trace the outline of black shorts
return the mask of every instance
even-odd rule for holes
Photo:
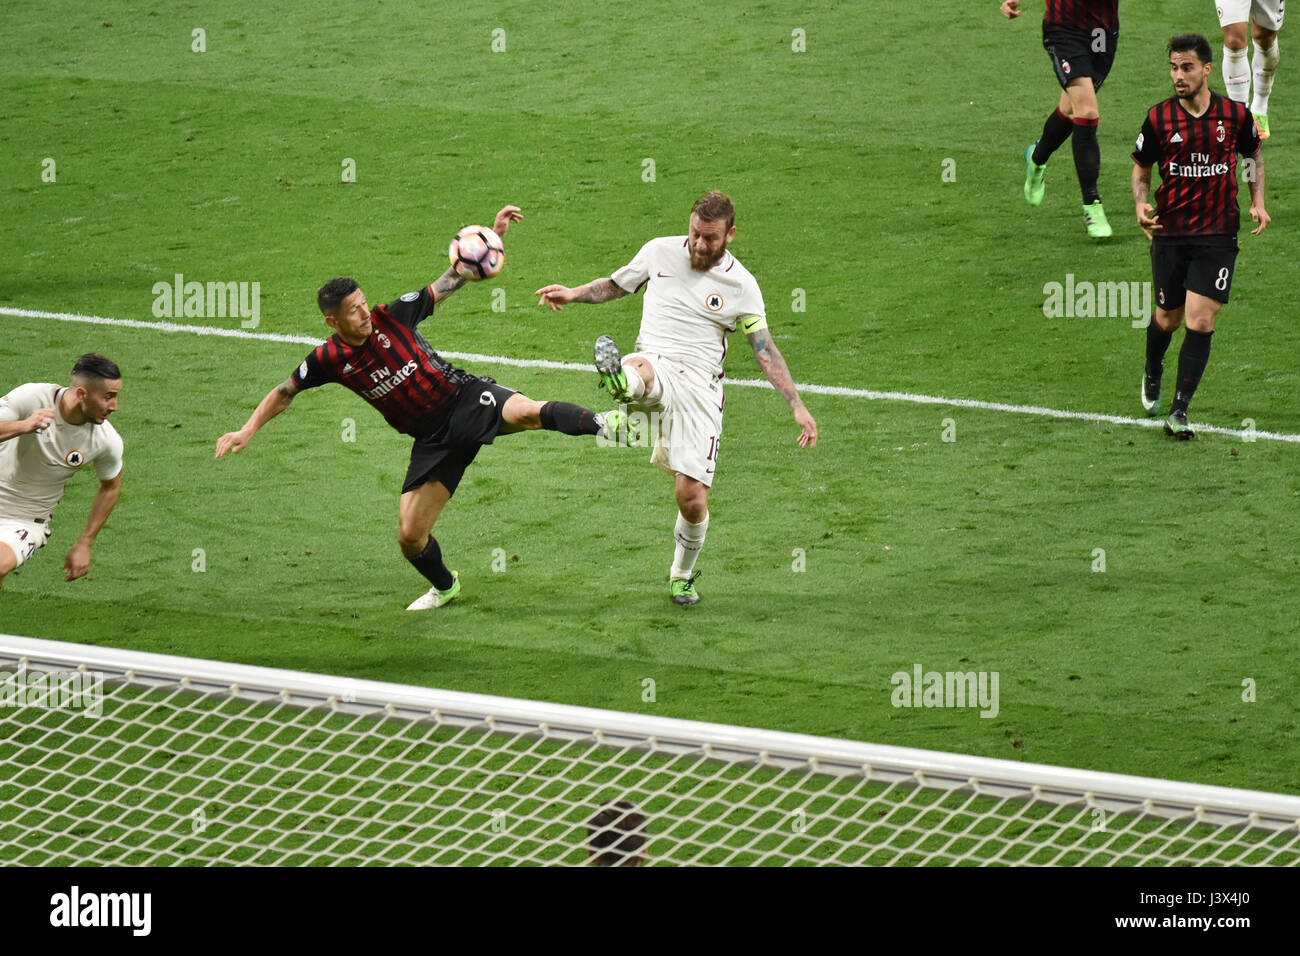
[[[483,445],[492,443],[500,428],[504,403],[515,391],[497,384],[492,379],[475,377],[461,386],[441,427],[431,435],[413,442],[410,462],[402,490],[404,494],[432,481],[440,481],[453,495],[463,474]]]
[[[1064,90],[1071,80],[1084,76],[1091,78],[1095,89],[1100,89],[1113,64],[1118,40],[1118,32],[1109,32],[1098,29],[1093,33],[1043,25],[1043,45],[1052,61],[1054,71],[1061,86]]]
[[[1157,306],[1164,310],[1175,310],[1184,307],[1187,292],[1191,291],[1222,303],[1228,303],[1238,246],[1236,237],[1228,235],[1170,239],[1157,235],[1151,242],[1153,289]]]

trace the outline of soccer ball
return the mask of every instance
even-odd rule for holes
[[[449,248],[449,259],[458,274],[468,280],[480,280],[494,276],[502,270],[505,257],[504,247],[500,237],[493,230],[477,225],[470,225],[461,229],[452,241]]]

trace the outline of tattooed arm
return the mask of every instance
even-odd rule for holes
[[[582,286],[571,288],[556,284],[549,285],[534,292],[541,297],[538,303],[548,305],[557,312],[566,304],[577,303],[599,303],[621,298],[629,293],[609,278],[598,278]]]
[[[792,407],[795,419],[801,430],[798,442],[801,447],[811,447],[816,445],[818,435],[816,422],[803,404],[784,359],[766,327],[747,334],[747,338],[754,351],[758,365],[768,380]]]
[[[466,280],[460,276],[453,267],[449,267],[442,275],[431,284],[430,288],[432,292],[434,305],[436,306],[465,284]]]
[[[452,266],[430,285],[435,307],[465,284],[466,280],[459,275]],[[494,220],[493,229],[503,240],[510,227],[511,223],[520,221],[523,217],[519,206],[507,205],[498,212]]]
[[[1151,167],[1135,163],[1131,179],[1132,192],[1138,224],[1148,239],[1153,238],[1154,232],[1163,228],[1155,214],[1155,209],[1149,202],[1151,182]]]

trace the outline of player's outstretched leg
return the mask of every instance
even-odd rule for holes
[[[1029,205],[1035,207],[1041,205],[1045,191],[1045,175],[1046,165],[1040,165],[1034,162],[1034,153],[1037,143],[1026,148],[1025,152],[1026,172],[1026,177],[1024,185],[1024,197]]]
[[[621,363],[621,354],[614,340],[609,335],[601,335],[596,341],[594,348],[594,357],[595,365],[600,376],[600,386],[610,392],[617,401],[624,402],[632,400],[633,396],[629,387],[628,377]]]

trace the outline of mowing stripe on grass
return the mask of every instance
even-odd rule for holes
[[[1107,424],[1159,428],[1163,426],[1162,420],[1066,410],[969,399],[952,398],[894,391],[882,391],[810,384],[797,384],[801,392],[834,396],[948,406]],[[315,346],[324,341],[318,337],[258,332],[237,328],[187,325],[162,321],[146,321],[0,307],[0,315],[137,328],[172,333],[184,333]],[[593,365],[439,350],[442,356],[460,361],[528,368],[537,368],[591,372]],[[1300,435],[1257,430],[1250,432],[1244,430],[1196,423],[1197,434],[1218,434],[1231,436],[1245,441],[1266,440],[1300,444]],[[726,385],[746,387],[773,388],[766,380],[726,379]]]

